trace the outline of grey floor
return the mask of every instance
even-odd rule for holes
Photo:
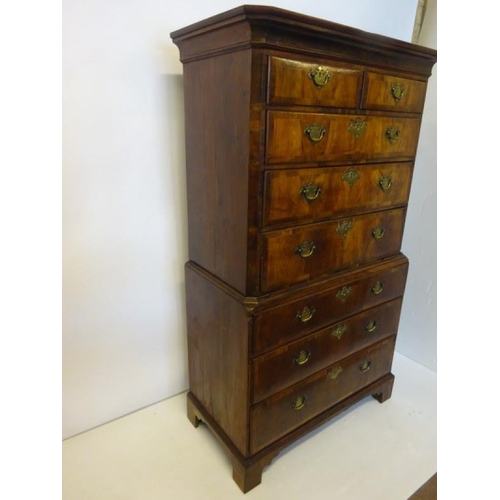
[[[392,398],[382,405],[370,397],[364,400],[283,451],[264,472],[262,484],[244,496],[233,481],[231,465],[218,443],[205,426],[194,429],[185,416],[185,394],[179,395],[67,440],[63,442],[63,499],[68,500],[135,500],[234,499],[238,498],[304,500],[326,499],[345,500],[405,500],[436,472],[436,373],[396,353],[393,368],[396,379]]]

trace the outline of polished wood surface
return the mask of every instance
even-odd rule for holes
[[[433,66],[436,61],[436,50],[381,35],[364,31],[327,20],[273,7],[253,5],[243,5],[172,32],[171,37],[179,48],[182,63],[207,57],[214,57],[224,53],[251,48],[255,50],[262,49],[275,49],[288,51],[292,54],[305,54],[364,64],[376,68],[390,68],[396,71],[429,78]]]
[[[362,213],[379,209],[405,205],[409,196],[413,167],[411,162],[403,163],[386,163],[367,165],[318,168],[287,169],[265,172],[263,223],[265,227],[280,223],[297,223],[305,221],[318,220],[334,216]],[[317,192],[317,197],[311,200],[307,198],[307,187],[313,192],[310,198]]]
[[[341,361],[320,371],[289,388],[265,400],[252,408],[251,417],[251,440],[250,447],[251,453],[255,453],[292,429],[299,426],[311,418],[390,372],[392,362],[395,339],[394,337],[360,351]],[[306,399],[302,407],[296,410],[298,398]],[[332,375],[336,370],[341,372],[336,376]],[[363,371],[366,366],[370,366],[367,370]]]
[[[189,167],[186,172],[187,189],[189,259],[198,263],[240,291],[246,291],[246,255],[248,231],[245,222],[249,216],[249,205],[240,202],[248,197],[248,155],[249,133],[248,129],[250,98],[250,77],[251,51],[243,51],[184,64],[184,81],[185,95],[190,97],[185,102],[186,163]],[[229,72],[231,81],[241,91],[221,94],[218,90],[225,82]],[[221,170],[223,163],[232,167]]]
[[[363,78],[363,72],[356,69],[298,61],[294,60],[272,57],[270,61],[269,75],[269,104],[292,104],[352,108],[358,108]],[[311,74],[319,65],[329,74],[329,80],[322,86],[317,86]]]
[[[415,155],[421,119],[396,116],[337,115],[322,113],[313,113],[269,111],[268,116],[267,159],[268,163],[290,163],[307,161],[354,160],[363,159],[367,160],[399,158],[410,158]],[[325,131],[323,138],[318,142],[313,142],[304,131],[309,127],[314,124],[321,126]],[[348,128],[358,119],[366,123],[366,129],[358,138]],[[392,126],[399,132],[399,138],[393,142],[388,139],[387,132]]]
[[[261,286],[262,291],[268,291],[358,264],[367,262],[399,252],[401,245],[405,216],[405,209],[395,209],[326,222],[266,233],[263,236],[263,253],[264,261],[262,269]],[[299,253],[298,248],[305,243],[315,246],[310,256],[305,257]],[[378,240],[373,234],[376,227],[383,231],[383,236]],[[345,223],[351,228],[345,233],[340,230]]]
[[[207,425],[222,446],[232,463],[233,467],[233,478],[244,494],[261,483],[263,469],[278,455],[280,451],[304,435],[313,430],[359,401],[371,395],[381,403],[391,397],[394,380],[394,375],[390,373],[367,386],[311,419],[299,427],[292,430],[283,437],[278,439],[262,450],[245,458],[235,447],[222,428],[217,424],[209,413],[190,391],[187,395],[187,415],[192,424],[197,428],[201,422]]]
[[[186,287],[186,296],[190,299],[186,302],[189,378],[190,390],[225,432],[242,455],[248,455],[248,370],[247,366],[248,352],[249,321],[247,313],[240,303],[211,282],[203,277],[187,265],[185,269]]]
[[[363,312],[331,326],[313,333],[294,342],[289,343],[253,360],[253,403],[257,402],[273,394],[331,364],[359,350],[390,336],[396,335],[399,321],[402,297]]]
[[[320,328],[374,306],[403,295],[408,268],[407,261],[403,260],[395,264],[390,258],[384,267],[371,268],[364,276],[330,280],[332,287],[315,294],[311,294],[295,299],[290,295],[288,300],[254,315],[253,354],[257,355],[294,340]],[[305,308],[315,309],[309,321],[303,322],[297,317]],[[346,297],[341,293],[344,289],[350,290]]]
[[[394,379],[390,370],[408,265],[407,259],[399,253],[418,139],[426,81],[437,56],[433,50],[275,8],[256,6],[243,6],[171,33],[184,65],[186,165],[189,248],[189,261],[186,265],[186,304],[190,389],[187,412],[194,427],[204,420],[219,440],[233,463],[233,478],[245,493],[260,483],[263,469],[284,447],[369,394],[381,402],[390,398]]]
[[[403,112],[411,112],[422,113],[427,85],[426,81],[420,81],[403,78],[397,75],[385,75],[371,72],[367,72],[366,76],[362,106],[361,107],[367,109],[375,109],[396,111]],[[401,85],[404,89],[404,94],[399,99],[395,99],[393,91],[391,90],[394,85]]]

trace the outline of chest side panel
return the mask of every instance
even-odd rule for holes
[[[189,238],[189,258],[241,292],[245,292],[246,276],[248,193],[248,179],[251,51],[247,50],[191,62],[184,65],[185,121]]]
[[[186,286],[186,305],[189,363],[189,376],[190,390],[244,456],[248,454],[248,342],[251,323],[242,304],[227,293],[204,273],[197,272],[196,266],[188,263],[185,268]]]

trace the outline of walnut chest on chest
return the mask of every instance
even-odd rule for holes
[[[260,483],[263,468],[287,445],[366,396],[374,395],[381,403],[390,397],[394,380],[391,367],[409,261],[400,251],[428,76],[436,59],[436,51],[271,7],[243,6],[177,31],[171,35],[180,51],[184,72],[189,258],[186,268],[186,298],[189,368],[188,416],[196,427],[200,420],[208,425],[232,459],[234,480],[246,492]]]

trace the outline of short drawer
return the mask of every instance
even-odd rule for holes
[[[275,57],[271,57],[269,64],[269,78],[268,103],[273,104],[285,104],[334,107],[357,108],[361,94],[363,72],[359,70],[349,69],[327,65],[309,63]]]
[[[266,171],[265,176],[263,222],[264,227],[272,224],[304,221],[341,215],[351,212],[364,212],[406,204],[408,200],[413,168],[411,161],[403,163],[384,163],[380,164],[319,168],[307,168]]]
[[[253,403],[257,402],[303,379],[333,363],[340,360],[357,351],[388,337],[396,335],[399,321],[402,298],[398,298],[356,315],[275,350],[254,360],[253,365]]]
[[[423,109],[426,91],[427,82],[403,78],[395,76],[381,74],[368,72],[366,76],[362,102],[362,108],[367,109],[375,109],[396,111],[421,113]]]
[[[263,237],[263,257],[261,273],[261,290],[265,292],[313,278],[319,276],[397,253],[401,246],[406,210],[401,208],[347,218],[265,233]]]
[[[305,113],[269,111],[268,118],[266,160],[268,164],[318,162],[341,160],[365,160],[383,158],[413,158],[416,151],[420,126],[420,118],[329,114],[321,113]]]
[[[296,385],[277,394],[265,400],[251,409],[251,438],[250,453],[255,453],[329,408],[390,372],[395,342],[395,336],[356,353],[320,371]]]
[[[258,314],[254,318],[254,324],[252,350],[254,356],[261,354],[352,315],[403,295],[405,287],[408,268],[408,264],[404,263],[384,270],[367,272],[365,276],[353,280],[348,278],[338,281],[336,285],[319,293],[307,295],[297,300],[288,300],[283,304]]]

